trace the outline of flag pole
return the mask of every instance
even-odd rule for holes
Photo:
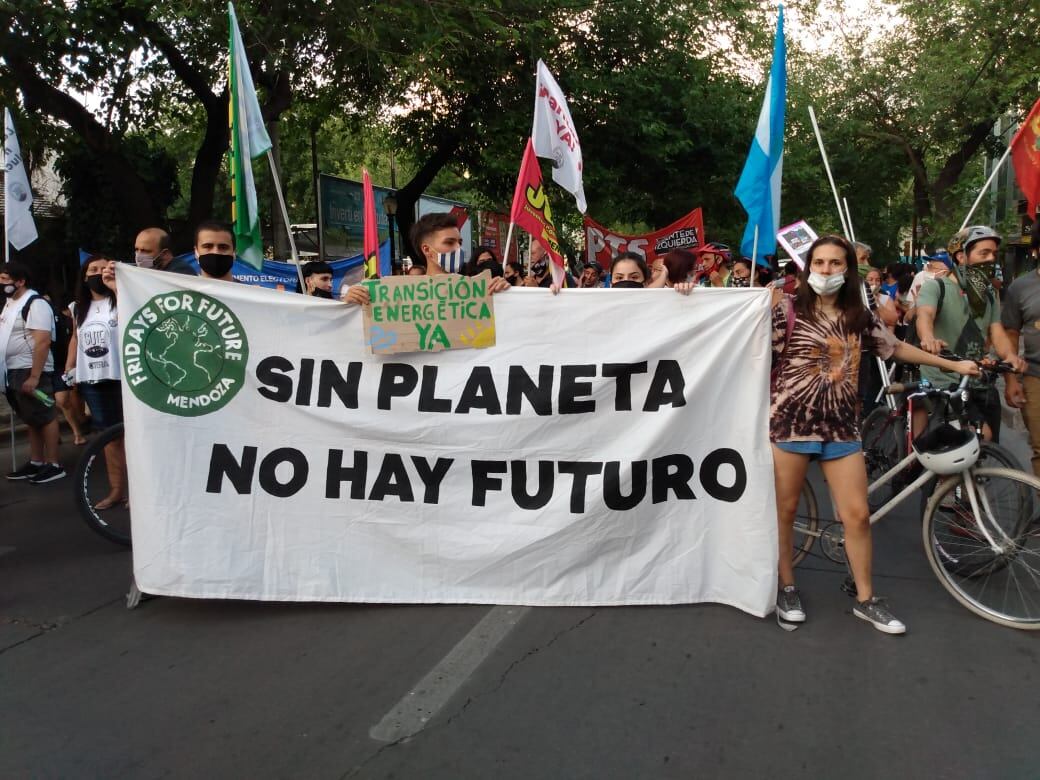
[[[508,260],[509,252],[510,250],[515,223],[511,220],[507,233],[507,237],[505,250],[503,254],[502,267],[503,265],[503,273]]]
[[[755,287],[755,278],[757,271],[757,253],[759,237],[759,226],[756,222],[754,229],[753,240],[753,247],[751,269],[751,273],[749,279],[749,287]]]
[[[972,206],[959,229],[963,230],[968,224],[983,198],[989,189],[991,184],[1010,155],[1012,148],[1010,143],[1003,155],[996,164],[980,191]]]
[[[835,201],[844,235],[849,238],[850,233],[834,181],[825,149],[813,107],[809,106],[809,113],[812,125],[821,154],[826,173],[830,184]]]
[[[8,240],[8,236],[7,221],[10,210],[9,205],[6,201],[6,179],[8,174],[6,172],[6,144],[4,144],[3,162],[4,176],[3,181],[5,196],[4,227],[4,256],[5,264],[9,264],[10,260],[10,244]],[[13,411],[9,411],[10,454],[11,458],[12,470],[17,470],[15,426],[15,420]]]
[[[845,237],[855,242],[851,227],[851,221],[846,219],[846,213],[834,181],[813,107],[809,105],[809,114],[828,179],[832,189]],[[879,356],[875,356],[885,388],[891,382],[883,360]],[[865,308],[870,309],[869,300],[865,284],[861,282],[860,287],[861,297]],[[895,400],[893,396],[885,394],[886,402],[889,408],[895,408]]]
[[[287,232],[292,257],[296,270],[302,293],[306,295],[306,288],[298,253],[290,222],[286,204],[280,183],[280,178],[271,148],[267,149],[267,155],[271,169],[278,201]]]
[[[3,167],[4,173],[3,182],[5,199],[4,208],[4,260],[5,264],[10,264],[10,247],[8,225],[8,221],[10,213],[10,205],[6,200],[6,196],[7,192],[6,188],[7,178],[9,174],[7,171],[7,148],[6,139],[3,145]],[[12,439],[12,448],[13,446],[13,437]]]
[[[855,245],[856,239],[850,211],[847,199],[842,195],[842,199],[844,206],[849,234],[849,238]]]

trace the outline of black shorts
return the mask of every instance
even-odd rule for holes
[[[6,397],[10,406],[18,418],[27,425],[33,428],[42,428],[57,417],[54,404],[53,372],[43,372],[40,376],[37,389],[50,397],[51,405],[46,405],[33,395],[27,395],[21,392],[21,386],[31,374],[31,368],[9,369],[7,373],[7,382]]]
[[[108,380],[91,384],[81,384],[77,386],[91,413],[92,423],[95,430],[103,430],[123,421],[123,414],[121,394],[121,382],[117,380]]]
[[[1000,396],[995,387],[988,387],[985,392],[978,390],[971,390],[971,397],[966,410],[970,420],[980,420],[988,424],[992,432],[992,440],[998,443],[1001,425],[1002,407]]]

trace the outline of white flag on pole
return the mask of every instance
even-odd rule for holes
[[[4,109],[4,189],[5,235],[12,246],[17,250],[23,249],[38,238],[38,233],[30,210],[33,202],[32,194],[22,157],[12,118],[9,109]]]
[[[532,137],[536,156],[552,160],[552,177],[555,182],[575,196],[578,210],[583,214],[588,210],[582,182],[583,163],[580,142],[563,92],[543,61],[539,60],[537,68],[536,93]]]

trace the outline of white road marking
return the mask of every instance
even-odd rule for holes
[[[530,607],[510,606],[498,606],[491,609],[457,645],[396,704],[368,733],[373,740],[392,742],[417,734],[436,715],[480,665],[530,610]]]

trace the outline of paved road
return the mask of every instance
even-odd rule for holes
[[[485,607],[290,606],[155,599],[130,612],[122,604],[130,572],[130,554],[93,535],[73,513],[68,481],[43,487],[0,483],[0,777],[142,778],[518,778],[869,777],[1014,778],[1040,775],[1034,725],[1039,721],[1040,634],[1003,629],[974,617],[948,597],[931,575],[920,547],[919,526],[909,514],[897,515],[877,529],[878,584],[911,628],[905,638],[886,637],[850,616],[851,601],[838,590],[843,572],[823,560],[809,560],[799,572],[812,622],[794,634],[726,607],[492,610]]]

